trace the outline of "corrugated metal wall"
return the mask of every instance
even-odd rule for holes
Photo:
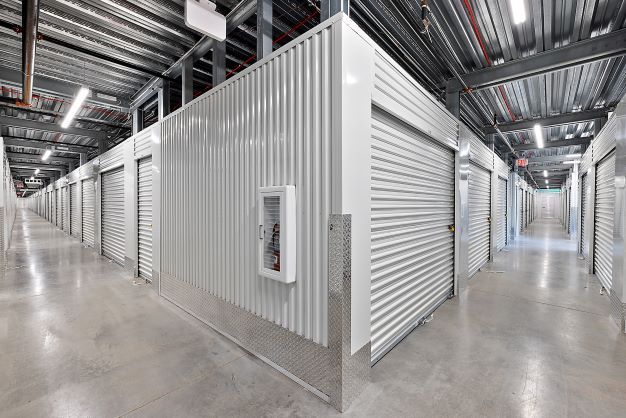
[[[153,197],[152,180],[152,158],[148,157],[138,161],[137,186],[137,214],[138,218],[137,222],[138,244],[138,275],[148,280],[152,280],[152,237],[153,233],[152,216]]]
[[[70,235],[80,238],[80,216],[79,207],[80,209],[79,200],[80,199],[79,194],[78,183],[73,183],[69,185],[70,191]]]
[[[613,152],[597,164],[596,179],[595,218],[595,223],[594,230],[595,234],[594,255],[594,272],[606,290],[610,290],[612,285],[613,251],[614,244],[613,239],[615,199],[615,153]]]
[[[82,193],[82,238],[84,243],[90,247],[94,247],[95,237],[95,233],[94,229],[95,223],[95,187],[94,180],[90,178],[83,180],[81,187]]]
[[[507,179],[498,177],[497,182],[497,189],[498,201],[497,208],[498,216],[496,238],[496,249],[499,251],[507,245],[507,226],[509,213],[508,208],[507,189],[508,183]]]
[[[469,225],[468,232],[469,242],[468,265],[468,277],[472,277],[489,259],[490,253],[491,205],[491,173],[485,169],[473,163],[470,163],[469,190]]]
[[[162,127],[162,172],[161,271],[245,309],[321,344],[327,345],[327,225],[331,204],[330,130],[331,122],[331,40],[333,28],[327,28],[253,71],[234,80],[165,120]],[[295,284],[284,284],[259,276],[257,272],[257,194],[259,186],[296,185],[297,204],[297,276]]]

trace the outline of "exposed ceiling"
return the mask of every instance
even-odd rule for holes
[[[32,109],[17,108],[14,101],[21,95],[21,34],[14,29],[21,24],[21,0],[0,0],[0,83],[0,135],[17,140],[24,138],[53,143],[88,146],[92,156],[98,153],[98,137],[113,146],[131,133],[130,103],[133,97],[156,74],[161,74],[174,64],[202,38],[184,25],[184,0],[41,0],[39,31],[42,36],[37,45],[35,69],[35,98]],[[446,81],[453,78],[455,72],[461,76],[626,28],[626,1],[586,0],[523,0],[529,18],[519,25],[511,23],[510,0],[429,0],[432,24],[428,34],[424,33],[420,5],[417,0],[351,0],[350,16],[433,94],[445,102]],[[461,96],[461,119],[478,133],[492,122],[488,114],[495,114],[500,126],[516,125],[521,121],[577,113],[595,109],[606,111],[616,105],[626,91],[626,55],[619,56],[481,89]],[[532,131],[505,132],[505,136],[513,146],[527,145],[518,155],[530,158],[583,152],[586,146],[584,138],[592,138],[595,130],[593,119],[544,128],[546,142],[557,141],[558,147],[531,149],[534,139]],[[274,38],[278,47],[319,23],[319,0],[274,0]],[[256,46],[256,17],[252,15],[228,35],[226,73],[231,75],[253,63]],[[71,134],[52,130],[66,111],[74,93],[81,84],[88,85],[92,93],[74,125],[78,131]],[[212,57],[210,52],[194,63],[194,96],[211,88]],[[34,158],[11,158],[15,164],[38,163],[42,148],[10,146],[9,151],[20,155],[33,154]],[[172,79],[171,106],[174,110],[181,102],[180,81]],[[239,4],[238,0],[218,1],[219,12],[227,14]],[[155,107],[146,110],[144,117],[148,123],[157,119]],[[76,153],[54,152],[60,158],[78,158]],[[496,149],[501,153],[506,151],[503,140],[496,138]],[[20,120],[29,120],[30,124],[24,127]]]

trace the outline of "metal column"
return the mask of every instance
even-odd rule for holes
[[[271,55],[273,42],[272,33],[273,26],[272,21],[272,15],[273,11],[272,0],[257,0],[257,62],[270,54]]]
[[[214,87],[220,84],[225,81],[226,51],[226,41],[222,42],[216,42],[213,51],[212,66],[212,83]],[[271,44],[270,49],[271,51]]]
[[[325,21],[336,14],[342,12],[349,15],[349,0],[321,0],[320,15],[321,13],[321,21]]]
[[[182,68],[182,98],[183,106],[193,100],[193,57],[190,56],[184,60]]]

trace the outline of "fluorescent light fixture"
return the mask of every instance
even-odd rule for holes
[[[36,169],[35,171],[35,175],[39,174],[40,173],[40,169]]]
[[[564,161],[563,164],[568,165],[572,165],[581,163],[580,162],[580,160],[573,160],[569,161]]]
[[[534,126],[534,130],[535,140],[538,148],[544,148],[544,142],[542,128],[540,124],[535,124]]]
[[[43,162],[44,161],[48,160],[52,153],[53,152],[49,149],[46,149],[42,157]]]
[[[513,23],[517,25],[523,23],[526,19],[526,12],[524,2],[526,0],[510,0],[511,9],[512,13]]]
[[[78,112],[81,106],[87,97],[89,93],[89,89],[85,88],[86,87],[81,87],[76,97],[75,97],[69,110],[62,122],[61,125],[62,128],[68,128]]]
[[[547,184],[550,182],[547,180],[545,180],[545,183]]]
[[[548,175],[548,174],[547,170],[544,170],[543,173],[544,177],[547,177]]]

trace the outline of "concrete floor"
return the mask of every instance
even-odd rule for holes
[[[339,415],[322,401],[156,295],[148,286],[133,284],[120,267],[95,254],[30,212],[20,211],[16,221],[6,274],[0,278],[0,417],[105,417],[128,416],[184,417],[189,416],[243,417],[332,416]],[[372,369],[372,383],[344,416],[352,417],[483,416],[609,417],[626,416],[626,338],[608,317],[609,299],[600,294],[600,285],[584,273],[584,261],[576,259],[575,244],[567,239],[556,221],[539,220],[517,241],[472,279],[466,292],[440,307],[430,323],[416,330]]]

